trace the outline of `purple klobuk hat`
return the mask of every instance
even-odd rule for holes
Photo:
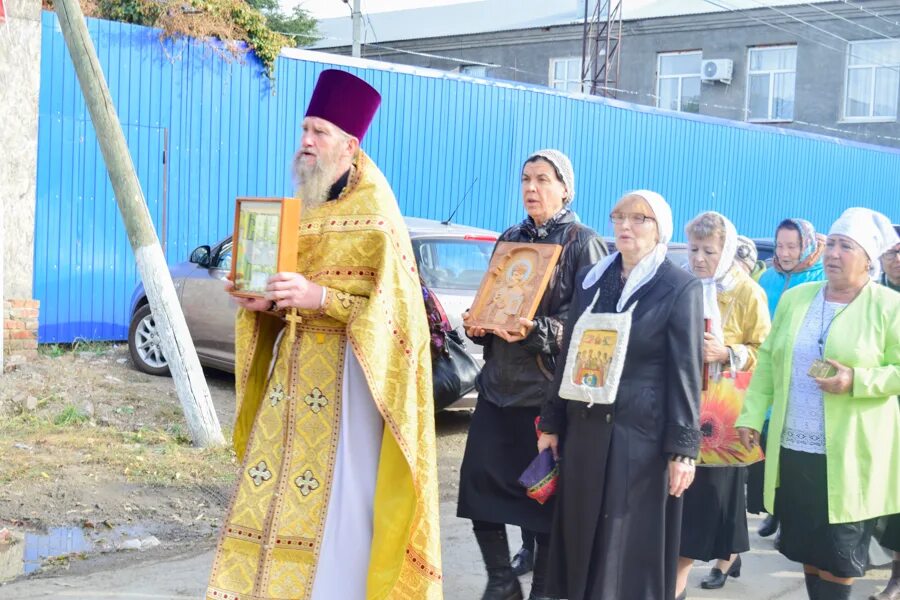
[[[381,96],[374,88],[361,79],[345,71],[330,69],[322,72],[318,79],[306,112],[306,117],[317,117],[326,120],[360,140],[364,137],[381,102]]]

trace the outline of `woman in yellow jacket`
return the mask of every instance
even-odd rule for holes
[[[692,273],[702,281],[704,292],[704,317],[710,321],[710,332],[705,334],[703,353],[710,377],[717,377],[726,369],[752,371],[755,367],[758,348],[768,334],[771,326],[766,297],[762,289],[736,261],[738,238],[734,225],[720,213],[704,211],[686,226],[689,245],[689,267]],[[698,467],[693,484],[685,491],[677,583],[677,598],[683,598],[689,572],[694,560],[717,561],[700,586],[706,589],[718,589],[724,585],[728,576],[739,577],[741,565],[739,553],[749,550],[745,497],[746,467]]]
[[[788,558],[803,564],[808,595],[811,600],[849,599],[853,579],[865,573],[869,542],[876,517],[900,512],[900,413],[897,409],[897,397],[900,392],[900,295],[871,281],[879,256],[898,240],[886,217],[867,209],[849,208],[831,228],[823,257],[827,281],[803,284],[787,291],[779,302],[771,335],[760,348],[758,364],[737,424],[744,445],[755,447],[767,410],[772,409],[766,451],[764,506],[781,520],[782,532],[779,550]]]

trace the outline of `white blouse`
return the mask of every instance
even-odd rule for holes
[[[827,330],[834,317],[846,304],[824,301],[824,286],[811,304],[794,341],[791,377],[785,424],[781,439],[781,447],[797,451],[819,454],[825,454],[825,430],[823,393],[808,372],[813,362],[821,358],[818,341],[823,334],[827,337]]]

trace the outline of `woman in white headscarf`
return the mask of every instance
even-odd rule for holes
[[[611,211],[617,252],[579,274],[563,339],[560,364],[541,415],[539,448],[561,453],[559,494],[552,532],[548,584],[550,593],[570,600],[652,598],[674,598],[682,495],[692,480],[699,447],[698,411],[701,385],[703,314],[701,283],[666,258],[667,243],[672,235],[671,209],[658,193],[642,190],[626,194]]]
[[[865,208],[850,208],[832,225],[823,257],[827,281],[808,283],[786,291],[778,305],[771,333],[759,350],[757,366],[737,425],[745,446],[756,446],[767,411],[772,408],[766,450],[764,503],[780,519],[782,530],[779,549],[787,558],[802,563],[810,600],[849,599],[853,580],[865,573],[869,543],[875,518],[900,512],[900,411],[896,410],[900,386],[900,300],[897,293],[871,281],[878,273],[878,258],[898,240],[885,216]]]
[[[704,299],[704,316],[710,323],[709,332],[704,334],[703,354],[710,378],[718,378],[723,370],[752,371],[755,366],[757,351],[769,332],[771,325],[764,291],[735,260],[738,237],[735,227],[727,218],[717,212],[704,212],[688,223],[685,229],[689,244],[689,269],[703,283]],[[700,585],[706,589],[721,589],[729,576],[739,577],[741,568],[740,553],[749,550],[745,495],[746,471],[744,467],[717,467],[699,467],[694,483],[685,495],[680,552],[678,586],[679,597],[683,597],[689,571],[694,560],[718,561]]]

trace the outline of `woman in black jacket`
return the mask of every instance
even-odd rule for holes
[[[505,524],[517,525],[535,534],[537,542],[531,600],[546,598],[543,588],[547,541],[552,517],[553,501],[541,505],[527,496],[517,480],[536,455],[536,435],[534,423],[552,380],[577,271],[596,262],[607,253],[602,239],[592,230],[584,225],[568,207],[575,195],[574,176],[569,158],[557,150],[542,150],[530,156],[523,166],[521,189],[527,219],[503,232],[499,241],[562,245],[563,251],[533,320],[520,320],[528,333],[522,336],[467,327],[466,332],[473,342],[484,346],[484,366],[476,382],[479,397],[469,430],[460,476],[458,516],[471,519],[489,576],[484,600],[516,600],[522,598],[518,580],[511,570]]]
[[[551,540],[548,591],[571,600],[629,599],[662,600],[674,598],[683,491],[692,483],[700,439],[698,420],[702,369],[703,307],[701,282],[666,259],[666,245],[672,233],[671,209],[659,194],[643,190],[626,194],[611,211],[618,252],[579,274],[560,354],[560,366],[541,416],[539,449],[551,448],[555,455],[561,452],[559,492]],[[581,364],[586,341],[579,342],[600,333],[607,342],[602,367]],[[584,372],[602,373],[597,379],[581,378]]]

